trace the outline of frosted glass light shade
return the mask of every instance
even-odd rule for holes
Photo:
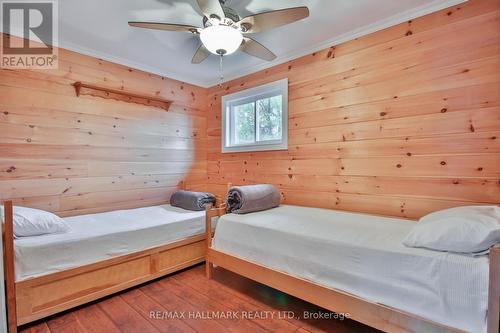
[[[243,38],[241,32],[234,28],[224,25],[214,25],[206,28],[201,31],[200,37],[203,44],[211,53],[216,54],[223,54],[225,55],[233,53],[238,49],[242,42]]]

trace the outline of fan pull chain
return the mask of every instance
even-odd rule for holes
[[[220,80],[219,87],[222,87],[224,79],[223,72],[223,56],[221,53],[220,57],[219,68],[220,76]]]

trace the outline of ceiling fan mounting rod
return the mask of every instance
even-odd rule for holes
[[[222,85],[224,81],[223,68],[223,54],[220,54],[219,68],[220,76],[219,78],[220,80],[219,86],[223,86]]]

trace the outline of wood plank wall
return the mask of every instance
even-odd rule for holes
[[[223,194],[226,183],[243,184],[267,182],[279,186],[285,203],[357,211],[369,213],[416,218],[431,211],[453,206],[500,202],[500,0],[471,0],[466,3],[315,53],[227,83],[222,88],[214,87],[209,90],[210,106],[208,121],[208,190]],[[220,154],[221,112],[220,96],[286,77],[289,78],[289,151],[227,154]]]
[[[433,210],[460,205],[500,202],[500,2],[496,0],[471,0],[466,3],[291,61],[208,90],[61,49],[59,69],[54,71],[20,71],[0,70],[0,199],[14,198],[16,203],[53,211],[65,216],[164,203],[179,180],[187,178],[193,189],[208,189],[222,195],[227,182],[242,184],[268,182],[279,186],[286,203],[415,218]],[[220,153],[220,96],[285,77],[289,77],[289,151],[228,154]],[[76,98],[71,84],[76,81],[160,96],[174,100],[170,111],[87,96]]]
[[[0,199],[14,199],[15,203],[54,211],[64,216],[165,203],[181,178],[186,180],[193,189],[203,189],[206,182],[206,89],[201,88],[61,49],[59,53],[59,70],[34,71],[18,70],[0,70]],[[157,95],[174,101],[169,112],[157,108],[88,96],[77,97],[71,84],[77,81],[150,95]]]

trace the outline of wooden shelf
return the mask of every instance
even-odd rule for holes
[[[103,87],[96,86],[80,82],[76,82],[73,84],[77,96],[86,95],[127,102],[130,103],[135,103],[150,106],[161,108],[168,111],[172,101],[166,100],[161,98],[144,95],[135,94],[121,90],[116,90]]]

